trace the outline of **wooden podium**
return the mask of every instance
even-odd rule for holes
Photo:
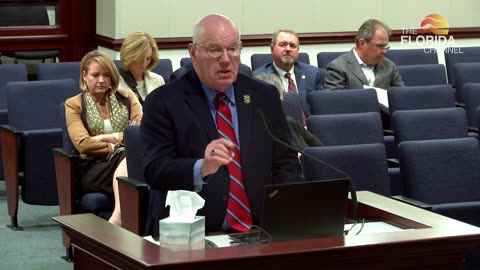
[[[91,214],[85,214],[55,217],[54,220],[60,223],[64,231],[70,236],[74,250],[74,269],[210,269],[370,269],[458,269],[465,252],[480,244],[480,229],[470,225],[369,192],[358,192],[359,208],[360,217],[385,222],[406,229],[402,231],[291,241],[237,246],[233,247],[184,251],[173,251],[154,244],[124,229],[110,224],[106,221]]]

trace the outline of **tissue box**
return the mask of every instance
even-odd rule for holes
[[[196,216],[194,221],[189,222],[187,221],[182,221],[174,218],[168,217],[159,221],[159,234],[160,232],[159,241],[161,246],[171,246],[175,245],[182,246],[187,249],[197,249],[204,248],[205,230],[205,216]]]

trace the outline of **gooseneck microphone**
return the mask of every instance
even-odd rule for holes
[[[349,175],[343,171],[317,158],[279,139],[272,134],[266,121],[263,111],[259,110],[255,114],[261,119],[266,130],[269,135],[275,142],[280,144],[284,146],[313,160],[337,172],[338,172],[344,176],[349,179],[350,185],[350,191],[352,202],[352,208],[354,223],[356,224],[358,221],[358,203],[355,189]]]

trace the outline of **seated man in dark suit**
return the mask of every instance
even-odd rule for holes
[[[291,30],[278,30],[273,35],[271,45],[270,44],[273,61],[253,71],[254,76],[260,73],[273,73],[278,75],[282,81],[285,90],[291,92],[291,91],[299,93],[303,111],[307,118],[310,114],[310,106],[308,101],[308,97],[311,91],[319,90],[323,88],[323,82],[320,73],[320,69],[312,65],[302,63],[297,61],[300,46],[297,33]]]
[[[389,48],[388,44],[391,31],[389,27],[378,20],[370,19],[363,23],[357,33],[355,40],[356,46],[350,51],[338,57],[328,64],[326,68],[325,84],[325,88],[333,90],[340,89],[362,89],[364,85],[387,89],[394,87],[405,86],[394,63],[390,60],[384,57],[386,52]]]
[[[193,41],[188,47],[194,70],[149,94],[145,102],[141,128],[141,133],[146,145],[145,150],[145,178],[151,189],[148,218],[146,226],[147,234],[158,235],[158,221],[167,214],[164,208],[164,196],[168,190],[186,190],[195,191],[205,199],[205,206],[197,213],[206,217],[206,231],[248,231],[253,224],[260,225],[265,185],[271,184],[303,181],[300,165],[295,152],[275,142],[266,130],[262,117],[257,117],[258,112],[263,112],[265,121],[276,138],[291,144],[291,138],[285,115],[282,110],[278,92],[274,86],[238,73],[241,49],[241,43],[239,31],[232,21],[222,15],[212,14],[203,18],[194,26]]]
[[[193,69],[193,67],[191,63],[189,64],[184,66],[174,71],[171,75],[169,79],[169,81],[172,81],[186,74],[191,70]],[[240,63],[238,72],[242,74],[246,75],[250,77],[253,77],[252,70],[247,65]]]
[[[388,44],[391,31],[389,27],[383,23],[375,19],[369,19],[360,26],[355,39],[356,46],[350,51],[342,55],[335,59],[327,65],[325,79],[325,88],[330,90],[345,89],[359,89],[370,86],[387,90],[391,87],[398,87],[405,86],[394,63],[385,57],[385,53],[389,48]],[[385,130],[390,128],[388,108],[381,105],[381,112],[382,120]]]

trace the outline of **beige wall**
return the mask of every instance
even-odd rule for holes
[[[117,0],[97,0],[97,33],[111,38],[123,38],[135,31],[147,31],[157,38],[164,37],[186,37],[191,36],[192,26],[198,19],[210,13],[221,13],[231,18],[239,27],[242,34],[260,34],[271,33],[278,28],[291,28],[301,33],[310,32],[322,32],[355,31],[362,22],[369,18],[376,18],[382,20],[394,29],[398,29],[406,27],[418,27],[425,16],[432,13],[438,13],[444,15],[448,20],[450,27],[480,27],[480,21],[480,0],[371,0],[366,1],[352,0],[337,0],[333,1],[315,0],[229,0]]]

